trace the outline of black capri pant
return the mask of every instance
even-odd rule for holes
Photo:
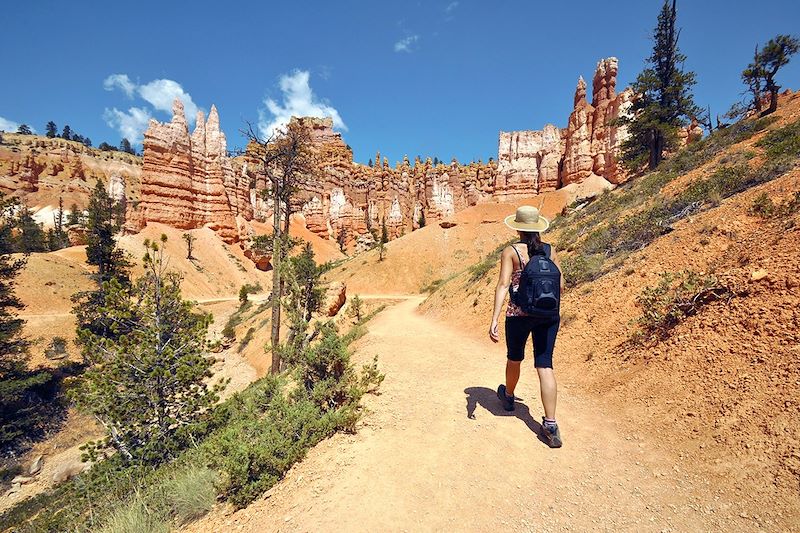
[[[522,361],[524,357],[524,350],[529,334],[533,337],[534,362],[536,368],[552,368],[552,359],[555,342],[560,323],[560,317],[552,318],[544,318],[529,316],[506,317],[505,326],[505,331],[508,359],[514,361]]]

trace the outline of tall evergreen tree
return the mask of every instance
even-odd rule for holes
[[[213,361],[206,353],[206,337],[211,315],[198,312],[193,304],[182,299],[179,274],[167,271],[163,250],[166,237],[162,235],[161,245],[145,241],[148,251],[144,258],[145,273],[132,288],[121,287],[115,280],[107,284],[107,295],[101,310],[109,319],[113,329],[127,333],[123,335],[99,335],[89,329],[79,329],[79,336],[85,358],[91,365],[74,394],[78,406],[96,417],[106,429],[109,444],[119,451],[126,460],[140,464],[153,464],[175,456],[176,452],[190,443],[192,424],[200,419],[216,403],[219,386],[208,386]]]
[[[72,226],[81,225],[83,215],[81,211],[75,202],[70,207],[69,213],[67,217],[67,225]]]
[[[16,312],[24,307],[14,292],[13,281],[24,266],[26,259],[12,259],[10,255],[11,244],[5,237],[11,234],[14,221],[8,218],[17,208],[16,201],[5,198],[0,192],[0,447],[4,447],[20,437],[40,422],[38,418],[36,396],[32,391],[49,380],[49,376],[43,372],[32,372],[28,370],[26,359],[28,344],[22,335],[24,321],[17,316]]]
[[[57,136],[57,126],[53,121],[49,121],[46,125],[46,136],[49,138],[53,138]]]
[[[119,205],[108,195],[103,181],[98,179],[89,201],[86,220],[87,263],[98,266],[98,279],[100,283],[107,281],[113,277],[126,279],[128,263],[125,259],[123,251],[117,247],[115,236],[121,228],[123,214]]]
[[[33,133],[31,129],[28,125],[24,124],[22,124],[18,127],[17,132],[18,134],[27,135],[33,135]]]
[[[632,105],[632,118],[621,117],[620,122],[628,124],[630,136],[623,145],[623,159],[628,168],[639,169],[646,163],[653,170],[661,161],[665,151],[675,148],[678,128],[687,125],[689,117],[699,115],[699,108],[694,104],[691,88],[695,83],[695,74],[690,71],[684,71],[682,66],[686,58],[680,51],[678,45],[679,32],[676,28],[677,13],[675,0],[665,0],[653,36],[654,44],[652,53],[646,62],[650,65],[640,73],[632,86],[636,96]]]
[[[48,251],[46,234],[41,224],[36,222],[29,208],[22,206],[19,211],[17,222],[17,227],[19,231],[16,241],[16,251],[23,253],[40,252],[44,252]]]
[[[112,320],[104,311],[110,293],[116,290],[122,290],[129,286],[129,264],[123,251],[117,247],[115,236],[121,227],[122,214],[119,206],[107,193],[102,181],[98,180],[89,202],[85,224],[87,248],[87,263],[99,267],[95,279],[98,284],[97,290],[82,292],[73,296],[74,310],[79,330],[87,330],[96,335],[118,338],[127,334],[119,324],[114,324]]]
[[[52,251],[58,250],[69,246],[69,240],[66,231],[64,230],[65,216],[63,205],[63,198],[59,198],[59,208],[53,215],[54,224],[53,229],[48,232],[48,248]]]
[[[73,133],[69,125],[65,125],[62,131],[61,137],[67,140],[71,140],[72,138],[72,133]]]

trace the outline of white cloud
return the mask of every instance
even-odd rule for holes
[[[184,91],[181,85],[173,80],[165,79],[158,79],[138,87],[137,91],[139,95],[156,109],[164,112],[171,113],[173,101],[178,97],[184,105],[187,118],[190,122],[194,121],[198,108],[188,93]]]
[[[419,41],[420,36],[415,34],[404,38],[394,43],[394,52],[412,52],[415,44]]]
[[[136,107],[130,107],[127,112],[121,111],[116,108],[108,109],[107,107],[104,112],[103,117],[109,127],[111,127],[119,131],[121,137],[126,138],[134,145],[141,145],[143,140],[143,133],[147,127],[151,115],[148,109]]]
[[[5,117],[0,117],[0,131],[11,132],[16,132],[20,124],[4,118]]]
[[[450,14],[458,7],[459,3],[458,1],[451,1],[445,8],[445,13]]]
[[[171,115],[173,102],[177,97],[183,103],[187,120],[190,125],[194,124],[198,108],[190,96],[177,81],[166,79],[159,79],[140,85],[132,81],[127,74],[111,74],[103,82],[104,89],[108,91],[119,89],[131,98],[137,95],[152,106],[155,110],[164,112]],[[109,126],[119,131],[121,136],[128,139],[132,144],[141,145],[143,135],[154,110],[146,106],[130,107],[127,112],[114,108],[106,108],[103,114],[103,118]]]
[[[264,102],[268,113],[263,110],[259,111],[259,131],[262,136],[268,137],[286,125],[292,116],[299,117],[331,117],[335,128],[346,131],[347,127],[343,121],[338,111],[325,100],[317,98],[310,87],[309,80],[310,76],[308,71],[295,70],[291,73],[280,76],[279,86],[283,96],[282,104],[271,98],[267,98]]]
[[[112,91],[116,88],[120,89],[131,99],[136,89],[136,84],[130,80],[127,74],[111,74],[103,82],[103,86],[106,91]]]

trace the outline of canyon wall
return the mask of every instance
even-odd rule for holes
[[[494,163],[473,162],[465,166],[456,162],[434,165],[431,160],[410,162],[407,157],[393,167],[377,152],[372,165],[354,163],[351,149],[334,129],[330,118],[291,118],[308,129],[319,166],[316,176],[300,190],[295,199],[293,215],[303,221],[307,228],[322,238],[343,241],[348,246],[361,242],[367,244],[386,227],[388,236],[392,239],[419,228],[420,222],[435,223],[470,205],[490,200],[495,173]],[[259,188],[266,187],[266,180],[260,175],[256,164],[248,163],[246,167],[251,181]],[[256,211],[258,219],[271,217],[271,206],[264,205]]]

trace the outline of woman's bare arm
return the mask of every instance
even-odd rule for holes
[[[493,342],[499,342],[498,323],[504,300],[510,286],[513,269],[513,254],[515,253],[510,247],[506,247],[501,254],[501,265],[499,277],[495,292],[494,305],[489,335]]]

